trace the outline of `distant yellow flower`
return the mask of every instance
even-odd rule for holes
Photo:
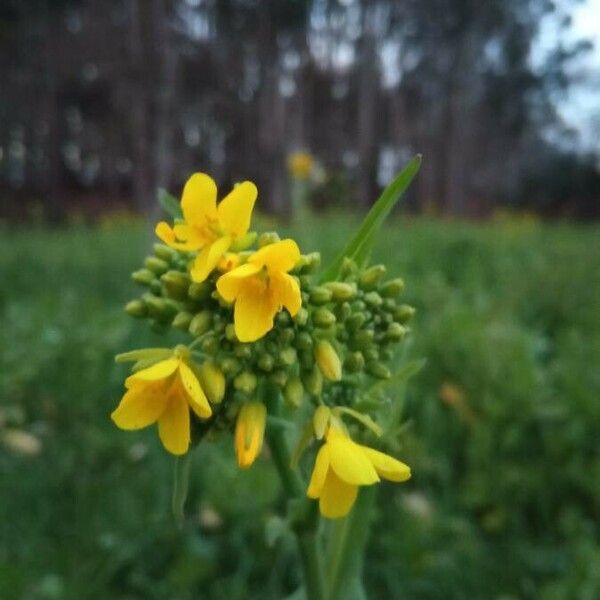
[[[190,443],[190,407],[201,420],[211,417],[212,410],[195,374],[187,363],[184,353],[176,350],[172,356],[129,376],[125,383],[127,390],[116,410],[111,414],[111,418],[118,427],[125,430],[134,430],[144,428],[158,421],[159,436],[166,450],[175,455],[186,454]]]
[[[252,342],[262,337],[272,329],[274,316],[283,306],[295,317],[301,306],[301,295],[297,280],[288,273],[300,259],[300,252],[296,242],[290,239],[285,239],[262,248],[250,256],[247,262],[223,275],[217,281],[217,290],[226,301],[235,302],[234,315],[234,325],[237,338],[243,342]]]
[[[190,272],[193,280],[199,282],[204,281],[231,247],[248,233],[252,212],[257,196],[257,188],[251,181],[245,181],[235,186],[231,192],[217,205],[217,188],[213,178],[203,173],[196,173],[189,178],[184,188],[181,201],[184,222],[175,224],[172,229],[166,222],[160,222],[156,227],[156,234],[164,243],[178,250],[191,251],[200,251],[194,262]]]
[[[261,451],[263,443],[266,421],[266,406],[260,401],[246,402],[239,411],[236,423],[234,446],[238,463],[242,469],[246,469],[251,466]]]
[[[397,482],[407,481],[411,475],[410,468],[405,464],[386,454],[354,442],[342,431],[330,425],[326,436],[326,440],[319,450],[307,492],[308,498],[319,499],[319,508],[322,515],[328,518],[339,518],[345,516],[351,509],[358,494],[358,486],[369,485],[379,482],[381,478]]]
[[[288,168],[293,177],[300,180],[308,179],[314,167],[314,161],[313,157],[310,153],[303,151],[299,151],[291,154],[288,159]]]

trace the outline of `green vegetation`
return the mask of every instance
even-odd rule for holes
[[[427,366],[397,393],[405,418],[399,456],[413,467],[413,480],[402,486],[380,485],[377,512],[367,554],[366,579],[372,598],[592,599],[600,597],[600,457],[598,447],[600,424],[600,318],[599,309],[600,236],[597,228],[515,221],[482,225],[418,221],[396,221],[382,231],[374,254],[406,281],[405,300],[418,308],[407,358],[427,357]],[[280,599],[294,590],[299,571],[289,534],[279,519],[278,480],[263,458],[247,473],[237,469],[230,443],[203,445],[195,452],[186,527],[175,529],[170,513],[172,458],[163,451],[153,431],[122,433],[107,417],[120,398],[125,367],[113,363],[114,354],[131,348],[161,344],[165,341],[122,313],[123,304],[138,292],[128,274],[137,268],[151,243],[145,224],[101,229],[0,231],[0,598],[7,599],[143,598],[148,599]],[[305,225],[294,233],[304,250],[319,249],[331,257],[346,243],[357,222],[331,216]]]

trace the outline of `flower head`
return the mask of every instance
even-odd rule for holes
[[[142,429],[158,421],[159,436],[166,450],[176,455],[186,454],[190,443],[190,407],[201,420],[211,417],[212,410],[194,372],[187,362],[187,349],[177,348],[173,355],[135,373],[128,377],[125,383],[127,389],[119,405],[111,415],[112,420],[120,428],[126,430]]]
[[[243,469],[249,468],[253,463],[261,451],[263,443],[266,420],[266,407],[262,402],[255,401],[245,403],[239,411],[236,423],[234,445],[237,459],[239,466]]]
[[[288,159],[288,168],[293,178],[300,180],[306,180],[310,175],[314,166],[314,161],[313,156],[308,152],[302,151],[298,151],[291,154]]]
[[[319,499],[319,508],[322,515],[328,518],[337,518],[345,516],[351,509],[357,496],[358,486],[375,484],[382,478],[393,481],[400,482],[408,480],[411,475],[410,468],[403,463],[384,453],[356,443],[345,433],[336,427],[330,426],[326,435],[325,442],[318,451],[307,493],[308,498]]]
[[[204,281],[231,247],[236,243],[241,242],[248,232],[253,208],[257,197],[257,188],[251,181],[245,181],[235,186],[231,192],[217,205],[217,188],[213,178],[203,173],[196,173],[189,178],[184,187],[181,202],[184,223],[178,223],[171,227],[165,222],[160,222],[156,227],[156,234],[165,243],[176,250],[191,251],[200,251],[194,262],[190,272],[193,280],[199,282]]]
[[[283,306],[295,317],[301,306],[301,296],[298,281],[288,273],[296,264],[301,256],[297,243],[290,239],[285,239],[262,248],[250,256],[247,262],[223,275],[217,280],[217,290],[226,301],[235,303],[234,314],[234,325],[237,338],[243,342],[252,342],[262,337],[272,329],[275,315]]]

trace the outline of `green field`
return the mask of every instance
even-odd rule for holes
[[[403,459],[413,467],[413,480],[401,486],[380,485],[377,514],[367,554],[366,577],[371,599],[600,599],[600,232],[599,228],[512,220],[484,225],[400,220],[383,229],[374,257],[387,262],[389,273],[406,279],[405,300],[418,308],[406,356],[428,358],[426,368],[397,394],[404,403],[405,426]],[[0,228],[0,598],[7,599],[280,599],[294,590],[300,572],[291,539],[285,533],[273,542],[281,510],[276,477],[266,457],[246,473],[237,469],[229,439],[196,450],[186,526],[177,531],[169,513],[172,462],[152,431],[125,433],[115,429],[108,416],[120,398],[126,368],[113,362],[114,353],[146,345],[164,345],[164,339],[122,313],[123,304],[138,293],[128,274],[138,267],[153,241],[147,225],[115,225],[101,229],[74,228],[56,231]],[[342,245],[357,223],[330,215],[293,231],[305,251],[319,249],[328,257]]]

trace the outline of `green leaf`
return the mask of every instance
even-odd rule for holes
[[[338,276],[345,257],[351,258],[360,265],[364,264],[367,260],[378,230],[394,206],[408,187],[419,170],[421,162],[421,155],[416,155],[403,170],[388,186],[366,216],[354,238],[348,243],[344,249],[323,272],[321,280],[335,280]]]
[[[180,204],[178,200],[167,191],[161,188],[159,188],[157,192],[157,198],[160,205],[166,213],[175,219],[180,219],[183,217]]]

